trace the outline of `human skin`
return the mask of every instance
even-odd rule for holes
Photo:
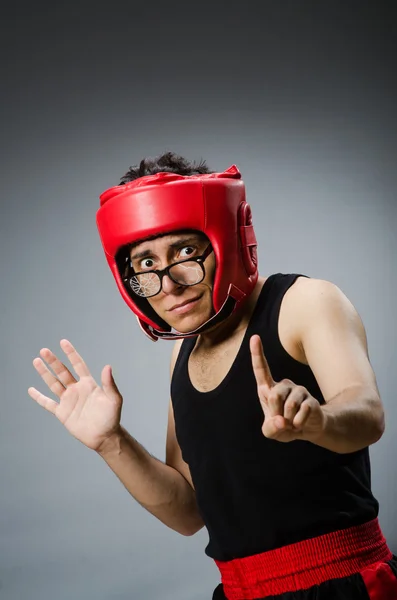
[[[287,293],[280,321],[286,330],[301,362],[310,366],[327,402],[322,406],[303,388],[290,381],[274,382],[267,364],[266,353],[258,336],[253,336],[250,343],[254,372],[258,387],[258,397],[264,412],[263,435],[285,443],[301,438],[336,452],[352,452],[377,441],[383,433],[384,425],[383,409],[377,389],[374,375],[368,358],[364,328],[354,308],[340,290],[328,282],[300,278]],[[153,457],[121,426],[122,396],[115,383],[110,365],[103,367],[100,386],[95,382],[84,360],[68,340],[61,340],[61,347],[71,364],[75,374],[48,348],[42,348],[33,365],[47,386],[58,397],[59,403],[31,387],[28,393],[38,404],[56,416],[71,434],[102,457],[135,499],[162,522],[183,535],[191,535],[203,526],[196,503],[194,489],[188,466],[182,459],[176,437],[171,406],[168,426],[166,465]],[[215,267],[215,259],[212,253],[205,262],[206,275],[202,283],[192,287],[183,287],[164,276],[162,292],[148,301],[156,312],[171,325],[183,332],[196,328],[213,315],[211,296]],[[162,269],[172,263],[204,250],[207,239],[183,240],[180,235],[172,234],[134,246],[131,253],[146,252],[140,267]],[[197,337],[196,363],[209,348],[216,353],[221,344],[223,348],[244,333],[264,279],[260,278],[248,302],[228,319]],[[172,307],[195,300],[186,310],[176,311]],[[173,364],[177,356],[173,352]]]

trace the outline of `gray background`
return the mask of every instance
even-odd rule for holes
[[[102,460],[65,432],[60,424],[27,396],[28,386],[46,389],[30,363],[43,345],[58,351],[61,337],[72,340],[97,378],[104,364],[111,363],[124,398],[123,425],[155,455],[163,460],[169,388],[168,368],[172,342],[151,343],[140,331],[134,317],[120,297],[104,258],[95,223],[99,194],[145,156],[173,150],[193,160],[205,158],[216,171],[237,163],[243,174],[259,240],[260,273],[297,272],[334,281],[354,303],[366,325],[371,357],[386,410],[387,430],[380,442],[371,448],[374,492],[381,504],[380,521],[391,548],[397,553],[396,474],[396,304],[396,97],[394,64],[395,38],[390,1],[263,1],[259,2],[197,3],[72,3],[49,7],[39,2],[3,4],[2,17],[1,250],[0,595],[3,600],[154,600],[208,600],[219,580],[216,566],[204,554],[206,531],[188,539],[169,530],[134,502]]]

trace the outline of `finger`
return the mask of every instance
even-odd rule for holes
[[[278,383],[271,389],[267,399],[267,404],[268,412],[269,416],[273,417],[277,415],[285,416],[284,413],[284,408],[285,404],[288,399],[291,392],[293,388],[292,382],[287,381],[283,381]]]
[[[281,436],[287,432],[291,432],[292,427],[283,417],[278,415],[278,416],[272,418],[266,419],[262,427],[262,432],[265,437],[272,439],[276,439]]]
[[[49,370],[41,358],[35,358],[33,361],[33,365],[36,370],[53,393],[60,398],[66,388]]]
[[[284,416],[288,421],[292,423],[295,417],[299,411],[304,400],[308,398],[309,394],[305,388],[301,386],[296,386],[292,388],[292,389],[284,405]]]
[[[119,401],[121,397],[121,395],[115,382],[112,369],[110,365],[106,365],[102,370],[101,379],[102,387],[107,396],[108,396],[114,400]]]
[[[262,343],[259,335],[253,335],[250,340],[250,347],[252,362],[253,369],[256,380],[258,386],[268,386],[269,388],[273,387],[275,383],[272,377],[270,369],[264,354]]]
[[[33,387],[28,388],[28,393],[36,402],[38,404],[49,412],[55,415],[57,408],[60,405],[56,401],[46,396]]]
[[[45,360],[57,377],[65,387],[74,383],[76,383],[76,379],[69,370],[56,356],[52,351],[47,348],[43,348],[40,352],[40,356]]]
[[[92,376],[86,364],[82,358],[78,353],[72,344],[67,339],[62,339],[60,342],[60,346],[65,353],[73,367],[74,370],[79,377]]]
[[[302,403],[298,412],[292,422],[292,426],[298,430],[302,430],[304,427],[311,414],[312,408],[309,397]]]

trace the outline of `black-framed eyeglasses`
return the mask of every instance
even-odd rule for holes
[[[162,281],[165,274],[174,282],[180,285],[187,286],[193,286],[203,281],[205,274],[204,261],[213,250],[212,246],[210,243],[202,255],[174,263],[161,270],[154,270],[135,273],[131,264],[129,262],[127,274],[123,278],[124,283],[132,292],[140,297],[149,298],[159,294],[162,288]]]

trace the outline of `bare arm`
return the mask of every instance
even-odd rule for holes
[[[172,411],[170,415],[167,446],[167,465],[152,456],[120,425],[120,421],[123,399],[115,383],[110,365],[103,367],[100,386],[96,383],[83,359],[68,340],[61,340],[61,348],[66,354],[77,376],[73,374],[49,348],[43,348],[33,362],[34,367],[52,392],[58,397],[59,403],[33,387],[29,388],[28,393],[37,403],[55,416],[73,436],[87,447],[97,452],[106,462],[133,497],[145,508],[170,528],[184,535],[191,535],[204,525],[198,513],[195,496],[187,466],[181,458],[175,437]],[[171,372],[172,373],[178,351],[174,351]],[[46,363],[50,366],[55,375],[51,372]]]
[[[102,457],[116,475],[127,490],[142,506],[166,525],[184,536],[192,535],[198,530],[199,518],[197,511],[194,491],[182,474],[175,468],[165,464],[149,454],[122,426],[121,431],[108,441],[98,454]]]
[[[123,428],[102,447],[99,453],[134,498],[148,511],[169,527],[184,535],[192,535],[204,526],[197,508],[196,499],[188,465],[183,461],[180,448],[176,439],[174,419],[171,400],[170,402],[167,433],[166,452],[166,465],[152,456]],[[171,377],[180,346],[178,342],[174,348],[171,364]]]
[[[284,309],[288,317],[287,322],[294,338],[295,348],[299,349],[300,361],[310,366],[325,400],[323,405],[305,388],[287,379],[277,382],[273,379],[259,335],[253,335],[250,341],[253,369],[258,387],[258,396],[265,415],[262,431],[265,436],[283,442],[305,440],[337,453],[350,453],[362,449],[379,440],[384,430],[384,413],[374,374],[369,360],[365,330],[360,318],[351,303],[336,286],[326,281],[302,278],[287,292]]]
[[[300,307],[299,322],[301,326],[301,344],[308,362],[319,384],[326,402],[322,410],[326,417],[324,431],[313,442],[336,452],[353,452],[378,441],[384,430],[384,413],[374,373],[369,360],[366,333],[362,322],[356,310],[343,293],[332,283],[320,280],[305,280],[300,290]]]

